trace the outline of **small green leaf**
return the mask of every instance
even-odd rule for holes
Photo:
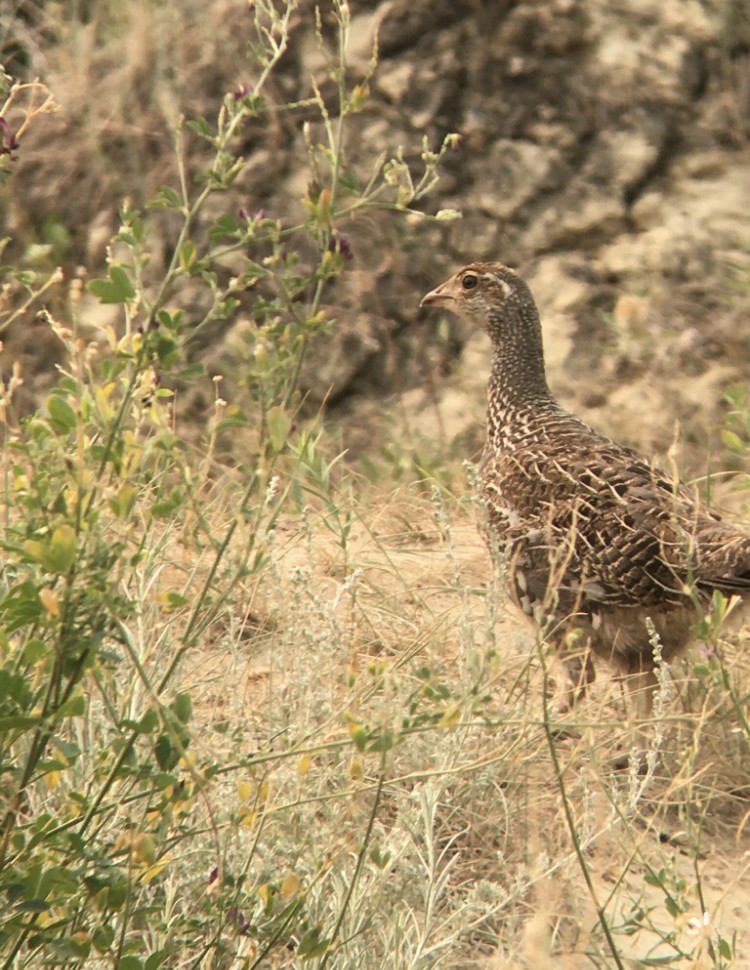
[[[306,960],[323,955],[330,946],[331,940],[326,938],[321,938],[321,926],[314,926],[305,932],[299,942],[297,949],[297,955]]]
[[[75,530],[69,524],[63,524],[55,529],[46,547],[41,559],[41,563],[44,569],[55,574],[63,575],[68,573],[75,560],[77,552],[77,538]]]
[[[174,591],[167,591],[159,596],[159,600],[163,607],[168,612],[186,605],[189,601],[187,597]]]
[[[51,907],[50,903],[40,899],[32,899],[23,901],[17,904],[19,909],[25,912],[37,914],[48,911]]]
[[[462,214],[460,211],[449,208],[439,210],[434,217],[435,221],[441,221],[443,222],[454,221],[462,218]]]
[[[170,367],[178,359],[179,355],[178,347],[176,343],[173,339],[160,335],[159,333],[156,345],[156,353],[162,365],[166,367]]]
[[[163,770],[169,770],[173,768],[177,765],[180,756],[178,752],[173,746],[168,735],[162,734],[158,738],[154,747],[154,751],[159,767]]]
[[[734,452],[743,453],[746,449],[746,445],[740,437],[734,432],[726,428],[721,430],[721,439],[724,446]]]
[[[90,281],[87,288],[105,304],[113,304],[124,303],[135,297],[135,291],[126,270],[121,266],[114,264],[109,267],[109,279],[100,278]]]
[[[214,137],[212,129],[206,120],[202,118],[187,121],[187,127],[201,137],[205,138],[213,142]]]
[[[86,703],[83,694],[75,694],[62,704],[57,713],[59,717],[79,717],[84,715],[86,710]]]
[[[733,957],[731,945],[729,943],[725,938],[721,938],[719,942],[719,951],[722,957],[728,960],[732,960]]]
[[[211,243],[217,243],[236,236],[239,232],[240,227],[236,218],[231,215],[223,215],[217,221],[215,225],[210,228],[208,232]]]
[[[275,406],[269,410],[267,416],[269,435],[273,449],[277,452],[281,451],[287,440],[291,427],[291,419],[282,406]]]
[[[115,930],[112,926],[106,925],[100,925],[93,931],[93,941],[94,945],[99,952],[106,953],[110,953],[115,937]]]
[[[195,265],[197,258],[197,250],[194,242],[188,239],[182,245],[179,252],[179,257],[181,268],[186,272],[191,273]]]
[[[0,732],[6,732],[15,729],[26,729],[35,727],[39,724],[41,719],[37,717],[29,715],[14,715],[16,716],[0,717]]]
[[[205,366],[203,362],[195,362],[180,370],[176,375],[179,380],[184,381],[197,377],[205,375]]]
[[[171,708],[180,722],[186,724],[190,721],[192,714],[192,703],[190,694],[187,692],[181,692],[175,698],[171,705]]]
[[[672,918],[675,919],[680,915],[681,911],[675,899],[668,894],[665,898],[665,907]]]
[[[174,331],[178,330],[182,320],[183,314],[181,310],[177,310],[172,313],[164,309],[160,309],[157,314],[157,319],[160,325],[165,327],[170,330]]]
[[[159,970],[170,955],[172,951],[168,947],[154,952],[147,957],[145,964],[145,970]]]
[[[109,500],[109,506],[117,517],[124,520],[129,517],[135,503],[137,495],[137,491],[133,485],[127,483],[122,485],[117,494],[116,498]]]
[[[139,216],[134,216],[131,223],[132,231],[136,242],[139,243],[143,242],[145,235],[143,220]]]
[[[38,591],[32,582],[27,581],[13,588],[6,597],[0,600],[0,616],[7,634],[12,634],[26,625],[36,623],[45,612]],[[44,543],[28,540],[24,545],[24,550],[31,559],[38,562],[44,550]],[[2,671],[0,671],[0,689],[2,685]]]
[[[393,731],[386,729],[383,733],[369,744],[368,751],[383,753],[390,751],[396,745],[397,741],[396,737]]]
[[[77,743],[72,741],[68,741],[61,738],[56,738],[55,745],[70,764],[77,759],[81,753],[81,749]]]
[[[366,731],[362,725],[358,724],[350,723],[348,727],[349,732],[354,744],[358,751],[364,752],[367,744],[368,736]]]
[[[163,185],[160,190],[160,193],[157,202],[162,202],[164,205],[175,208],[180,208],[182,204],[179,195],[171,186]]]
[[[390,851],[382,852],[377,846],[372,849],[370,855],[370,859],[376,867],[382,870],[386,867],[391,859],[391,855]]]
[[[34,664],[48,653],[50,648],[41,640],[31,639],[23,646],[23,659],[25,663]]]
[[[158,726],[159,718],[155,709],[149,708],[135,725],[135,729],[140,733],[149,734]]]
[[[65,398],[57,394],[51,394],[47,399],[47,408],[50,419],[50,423],[56,432],[69,432],[74,430],[77,424],[77,416],[75,411]]]
[[[116,970],[144,970],[144,964],[140,958],[132,954],[121,957],[116,964]]]

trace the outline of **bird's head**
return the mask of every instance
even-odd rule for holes
[[[420,307],[443,307],[487,330],[493,337],[497,336],[503,320],[533,300],[527,286],[515,272],[501,263],[472,263],[459,270],[456,274],[426,295],[420,303]]]

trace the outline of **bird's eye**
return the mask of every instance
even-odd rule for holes
[[[461,285],[464,290],[469,290],[473,289],[477,286],[479,281],[477,276],[471,274],[467,274],[467,275],[463,277]]]

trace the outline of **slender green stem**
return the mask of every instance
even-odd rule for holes
[[[385,778],[385,753],[381,759],[380,773],[374,799],[367,826],[358,855],[357,862],[353,873],[331,937],[331,943],[320,964],[319,970],[324,970],[334,952],[333,948],[338,937],[345,918],[357,883],[364,864],[378,811]]]
[[[51,274],[49,278],[41,285],[39,289],[32,292],[23,303],[13,310],[0,324],[0,334],[6,329],[38,300],[39,300],[50,287],[61,281],[62,275],[59,270]]]
[[[543,727],[550,753],[555,779],[560,792],[566,823],[583,878],[612,957],[618,970],[626,970],[610,927],[606,912],[600,902],[592,879],[590,869],[578,833],[569,798],[562,768],[557,749],[557,742],[551,725],[548,695],[549,680],[547,666],[544,654],[544,643],[539,641],[537,645],[541,661],[543,674],[542,694],[543,702]]]

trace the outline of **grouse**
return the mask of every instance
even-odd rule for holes
[[[709,607],[714,590],[728,597],[750,591],[750,538],[700,503],[688,488],[671,480],[635,452],[601,435],[557,403],[546,382],[540,317],[529,287],[513,270],[499,263],[471,263],[422,298],[421,307],[442,307],[485,329],[492,341],[485,443],[479,468],[485,537],[492,552],[506,564],[511,598],[534,623],[567,669],[568,684],[563,693],[565,707],[595,676],[590,654],[607,659],[628,681],[642,716],[650,715],[656,683],[653,645],[657,637],[663,659],[669,662],[689,645],[692,628]]]

